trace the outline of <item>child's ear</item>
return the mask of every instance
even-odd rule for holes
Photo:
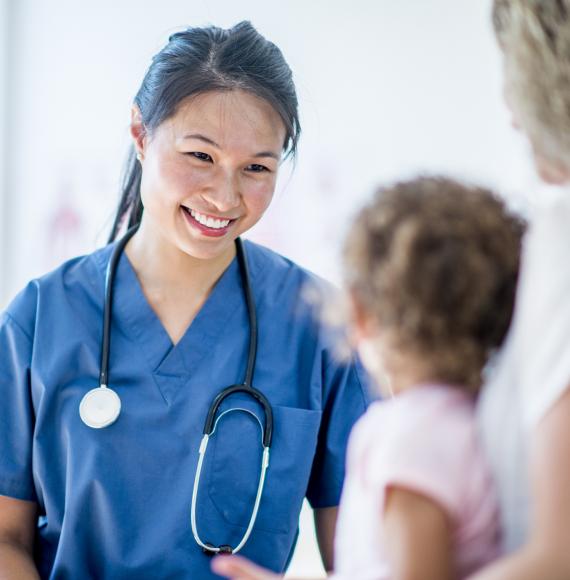
[[[370,315],[366,312],[354,291],[349,291],[349,302],[352,325],[352,337],[357,346],[360,341],[372,338],[376,335],[376,327]]]
[[[384,396],[390,396],[393,394],[390,387],[390,379],[385,368],[383,358],[384,357],[382,336],[372,315],[365,310],[360,302],[354,292],[349,292],[349,300],[352,320],[350,337],[353,347],[358,353],[360,360],[370,376],[377,385],[380,393]]]

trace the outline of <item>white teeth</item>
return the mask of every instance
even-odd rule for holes
[[[190,213],[193,218],[201,224],[212,229],[220,229],[224,228],[228,226],[231,220],[224,220],[216,219],[201,214],[195,210],[191,208]]]

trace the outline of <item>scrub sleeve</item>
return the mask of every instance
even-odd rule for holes
[[[23,500],[36,501],[32,472],[32,437],[34,420],[30,388],[30,363],[32,352],[32,340],[23,328],[6,312],[0,316],[0,387],[2,411],[0,421],[0,494]]]
[[[349,436],[353,423],[346,417],[353,418],[360,416],[369,403],[366,377],[359,361],[353,360],[351,365],[339,366],[333,355],[324,370],[324,384],[328,389],[326,405],[323,412],[316,451],[306,496],[313,509],[337,506],[340,500],[345,475],[346,449]]]

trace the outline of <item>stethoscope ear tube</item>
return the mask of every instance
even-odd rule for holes
[[[269,459],[270,449],[264,445],[260,471],[260,475],[254,505],[247,528],[240,541],[235,548],[227,545],[216,547],[209,543],[204,542],[200,537],[197,529],[196,512],[197,499],[199,486],[204,458],[209,440],[209,435],[205,434],[202,439],[199,452],[199,458],[193,487],[191,507],[191,527],[194,538],[196,542],[206,554],[211,555],[222,553],[238,553],[244,546],[252,532],[256,520],[265,483],[266,477],[266,472],[269,465]]]
[[[99,429],[107,427],[113,424],[119,416],[121,411],[121,402],[119,396],[112,388],[108,387],[109,377],[109,362],[112,306],[115,274],[119,260],[126,245],[138,229],[138,225],[129,230],[121,240],[116,244],[107,266],[105,280],[105,298],[103,312],[103,319],[101,357],[99,379],[99,385],[86,393],[81,400],[79,408],[79,415],[85,425],[94,429]]]
[[[265,423],[263,427],[263,447],[271,448],[273,429],[273,415],[271,405],[265,396],[259,390],[247,385],[233,385],[225,389],[218,394],[211,405],[207,415],[203,431],[203,434],[209,436],[213,433],[214,423],[217,412],[223,400],[235,393],[243,392],[256,399],[263,408],[265,417]]]
[[[139,226],[138,225],[128,230],[122,239],[117,242],[107,266],[105,281],[105,296],[103,318],[102,342],[101,355],[99,386],[109,385],[108,376],[110,345],[110,339],[111,315],[113,299],[114,281],[116,271],[118,263],[126,245],[136,232]]]
[[[253,382],[253,377],[255,365],[257,350],[258,331],[256,311],[253,293],[250,281],[249,269],[245,251],[242,240],[239,237],[235,240],[237,257],[243,282],[243,287],[248,313],[250,332],[250,339],[247,366],[245,377],[243,384],[247,386],[251,386]]]
[[[257,348],[257,337],[258,333],[256,311],[245,250],[241,239],[237,238],[235,242],[237,257],[241,273],[250,326],[250,337],[247,367],[243,384],[239,384],[228,387],[222,391],[214,398],[207,415],[203,432],[207,436],[212,434],[215,418],[220,405],[224,399],[235,393],[240,392],[246,393],[256,399],[264,409],[265,419],[263,434],[263,447],[271,447],[273,428],[273,415],[270,403],[263,394],[252,386]]]
[[[273,413],[270,403],[264,395],[252,386],[257,348],[257,325],[256,312],[245,252],[241,238],[236,238],[236,251],[242,278],[249,319],[250,339],[247,366],[243,384],[236,384],[226,388],[217,394],[209,408],[205,422],[192,495],[191,512],[191,527],[196,542],[207,554],[228,553],[236,553],[240,551],[247,541],[253,529],[257,516],[265,483],[273,432]],[[255,501],[247,528],[242,538],[235,548],[225,545],[217,547],[202,541],[199,535],[196,520],[196,508],[199,486],[203,463],[210,436],[214,433],[218,420],[233,409],[224,411],[216,419],[221,403],[227,398],[236,393],[243,393],[255,399],[263,408],[266,423],[262,426],[258,416],[246,409],[238,409],[253,414],[259,423],[262,430],[263,453],[261,462],[260,473]]]

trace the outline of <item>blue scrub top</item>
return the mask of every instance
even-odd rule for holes
[[[86,392],[99,384],[105,270],[112,250],[112,244],[87,256],[69,261],[55,271],[27,285],[0,318],[0,494],[39,503],[36,549],[36,562],[42,578],[205,579],[217,577],[210,571],[211,559],[195,544],[190,525],[191,496],[203,426],[210,403],[219,390],[244,380],[249,340],[249,326],[237,259],[227,268],[182,339],[174,346],[145,297],[127,256],[123,253],[117,269],[113,307],[109,384],[121,397],[123,411],[115,424],[103,429],[88,428],[79,417],[79,403]],[[338,505],[343,481],[346,443],[351,426],[364,411],[368,395],[359,365],[340,363],[334,355],[330,332],[320,325],[302,296],[306,284],[317,283],[316,277],[266,248],[245,242],[259,322],[259,344],[253,384],[268,397],[274,411],[274,435],[267,477],[256,524],[242,554],[275,571],[284,571],[296,542],[301,504],[305,495],[314,508]],[[199,534],[204,541],[235,546],[243,535],[254,504],[261,459],[260,427],[254,417],[244,411],[225,414],[208,446],[198,497],[197,519]],[[223,408],[245,407],[264,419],[255,403],[236,394]]]

